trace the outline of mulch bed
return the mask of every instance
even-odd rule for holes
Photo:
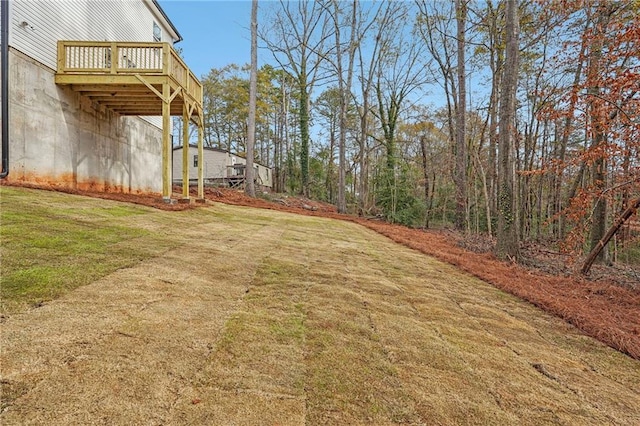
[[[168,203],[163,200],[161,196],[153,194],[135,193],[106,192],[78,190],[71,188],[44,185],[40,184],[33,184],[25,182],[8,182],[0,180],[0,186],[9,186],[45,190],[49,190],[69,194],[86,196],[103,199],[123,202],[127,202],[152,207],[158,209],[170,211],[179,211],[191,209],[197,206],[189,203]]]
[[[497,260],[489,251],[475,251],[465,248],[447,231],[426,231],[348,215],[338,214],[334,206],[295,197],[276,198],[271,201],[259,198],[253,199],[248,197],[241,191],[219,188],[206,188],[205,199],[229,204],[269,209],[313,216],[325,217],[355,222],[386,236],[394,241],[455,266],[489,283],[571,323],[586,334],[640,361],[640,285],[621,286],[607,279],[591,280],[578,275],[556,274],[547,273],[539,268],[533,268]],[[64,192],[146,205],[164,210],[184,210],[198,206],[193,204],[167,204],[155,195],[100,193],[65,190]]]

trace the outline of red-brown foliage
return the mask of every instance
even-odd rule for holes
[[[559,22],[564,22],[563,48],[552,60],[553,66],[548,67],[547,73],[551,75],[561,69],[582,70],[575,81],[568,79],[563,83],[545,89],[547,102],[539,109],[539,117],[544,120],[568,120],[560,132],[584,140],[567,148],[567,158],[551,159],[547,164],[547,170],[564,176],[565,182],[579,178],[576,182],[582,182],[582,190],[575,193],[562,212],[572,230],[566,236],[564,250],[575,255],[582,254],[590,228],[595,224],[597,229],[604,220],[594,216],[595,206],[599,201],[606,203],[606,210],[615,216],[627,207],[627,200],[640,195],[640,124],[637,119],[640,103],[640,7],[637,2],[599,2],[579,0],[563,0],[548,4],[547,12],[562,18]],[[583,178],[575,174],[575,168],[589,171]]]

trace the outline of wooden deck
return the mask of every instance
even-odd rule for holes
[[[184,123],[192,122],[198,126],[199,132],[198,144],[200,158],[203,158],[202,152],[203,90],[202,85],[169,43],[117,42],[73,41],[59,41],[57,71],[55,78],[56,84],[65,85],[105,107],[119,114],[127,116],[163,116],[162,176],[163,182],[163,198],[169,200],[171,196],[171,155],[170,116],[182,116]],[[199,198],[203,198],[203,171],[201,166],[198,171]],[[184,124],[183,145],[188,143],[188,126]],[[184,166],[183,182],[189,182],[188,167]],[[188,190],[182,198],[189,198]],[[187,164],[186,154],[182,161]]]

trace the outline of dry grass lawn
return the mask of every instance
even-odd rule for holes
[[[3,391],[1,425],[34,424],[61,425],[76,424],[347,425],[369,424],[482,425],[631,425],[640,424],[640,363],[582,334],[568,324],[477,279],[353,223],[264,210],[216,204],[209,208],[179,212],[164,212],[142,207],[128,207],[126,212],[109,216],[108,225],[133,234],[125,241],[104,242],[119,252],[141,252],[137,242],[145,247],[136,262],[119,267],[34,307],[13,308],[2,317],[0,368]],[[107,201],[28,190],[11,189],[38,198],[41,214],[55,210],[61,220],[94,217],[122,205]],[[2,267],[16,262],[3,243]]]

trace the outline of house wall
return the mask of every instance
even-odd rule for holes
[[[135,117],[124,117],[93,104],[91,100],[65,87],[55,85],[54,74],[51,70],[12,48],[9,53],[10,105],[10,170],[7,181],[26,182],[51,186],[93,190],[141,193],[161,193],[161,151],[162,131],[148,122]]]
[[[57,40],[114,41],[153,41],[153,26],[154,20],[162,29],[162,41],[173,42],[170,30],[152,11],[148,2],[140,0],[57,0],[53,1],[33,0],[12,0],[10,14],[10,45],[55,71],[57,62]]]
[[[246,159],[237,155],[213,149],[204,149],[204,179],[220,179],[231,176],[233,171],[230,166],[237,164],[246,164]],[[182,147],[173,150],[172,169],[173,177],[173,181],[179,183],[182,181]],[[254,163],[258,168],[258,182],[263,186],[268,187],[272,187],[272,173],[270,169],[262,165]],[[197,148],[189,146],[189,179],[192,180],[196,179],[198,175],[198,168],[194,166],[194,158],[197,154]]]
[[[246,159],[237,155],[233,154],[228,154],[229,156],[229,160],[228,165],[232,166],[236,164],[246,164]],[[231,167],[229,171],[230,176],[233,172],[233,170]]]
[[[256,182],[262,186],[272,188],[272,174],[271,169],[258,163],[254,162],[254,167],[257,171],[256,178]],[[233,157],[234,163],[232,164],[246,164],[246,158],[242,157],[231,154],[232,159]]]
[[[230,156],[226,152],[214,150],[204,149],[204,155],[205,159],[204,166],[204,179],[217,179],[227,176],[227,165],[231,164]],[[174,182],[182,182],[182,148],[173,149],[172,168],[172,177]],[[198,168],[194,166],[194,158],[198,153],[197,147],[189,147],[189,176],[190,180],[196,179],[198,175]]]
[[[231,156],[227,153],[208,149],[203,151],[204,159],[204,174],[205,178],[226,177],[230,175],[230,170],[228,166],[233,164]],[[196,148],[190,148],[194,155],[198,153]],[[195,178],[197,175],[197,168],[194,168],[193,175]]]
[[[97,105],[67,88],[55,85],[54,75],[57,61],[57,41],[62,39],[132,41],[153,41],[153,26],[154,20],[162,29],[162,41],[172,42],[176,35],[148,0],[111,1],[73,0],[40,1],[12,0],[10,6],[9,102],[10,106],[10,180],[86,189],[155,193],[161,193],[161,161],[162,117],[122,117]]]
[[[53,70],[57,69],[57,40],[113,41],[136,41],[153,42],[153,25],[155,21],[161,29],[161,41],[173,43],[173,33],[157,13],[149,1],[137,0],[116,1],[112,0],[12,0],[10,8],[10,46]],[[161,128],[163,123],[161,117],[142,117],[147,121]]]
[[[257,179],[258,177],[258,183],[259,183],[264,186],[271,188],[273,186],[272,175],[272,170],[269,168],[260,164],[258,164],[258,174]]]

